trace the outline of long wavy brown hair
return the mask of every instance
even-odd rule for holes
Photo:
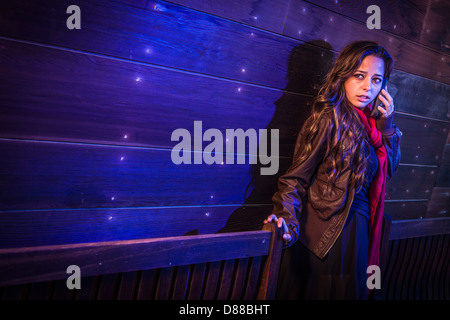
[[[361,121],[353,106],[347,100],[343,83],[356,72],[365,57],[371,55],[382,58],[384,62],[384,78],[388,79],[393,67],[393,60],[387,51],[376,43],[371,41],[355,41],[346,46],[339,54],[334,65],[327,75],[323,84],[314,102],[312,113],[304,125],[307,132],[300,143],[304,146],[306,151],[299,161],[301,162],[308,157],[312,149],[312,142],[318,131],[320,121],[326,118],[328,140],[329,144],[327,156],[332,158],[333,170],[328,178],[328,186],[338,178],[344,168],[344,159],[348,158],[348,164],[353,172],[351,180],[358,192],[367,181],[365,174],[369,156],[366,139],[367,134]],[[342,143],[347,136],[353,143],[343,149]]]

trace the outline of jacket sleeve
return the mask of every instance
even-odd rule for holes
[[[382,133],[382,137],[384,145],[385,145],[388,156],[387,181],[389,181],[394,173],[398,167],[401,159],[400,142],[402,133],[397,126],[393,124],[394,131],[390,134],[386,134]]]
[[[305,146],[300,143],[307,130],[307,124],[306,122],[299,134],[297,139],[292,163],[288,170],[279,178],[278,185],[278,190],[273,197],[274,208],[272,213],[279,217],[283,217],[285,220],[291,233],[292,239],[289,243],[284,246],[288,247],[298,240],[299,232],[299,225],[297,217],[300,217],[304,202],[307,196],[307,190],[311,183],[311,180],[315,173],[319,165],[324,159],[327,153],[328,144],[327,135],[327,128],[329,127],[331,119],[324,117],[320,120],[318,131],[312,140],[312,149],[310,155],[300,163],[300,159],[305,153]]]

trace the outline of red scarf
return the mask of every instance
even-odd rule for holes
[[[373,265],[379,266],[379,262],[381,243],[382,224],[383,218],[385,195],[385,189],[387,173],[387,152],[382,140],[382,135],[376,126],[376,120],[370,116],[372,105],[370,104],[362,111],[355,107],[354,108],[359,115],[361,120],[364,125],[369,138],[369,142],[375,150],[376,155],[378,159],[379,164],[377,172],[370,185],[369,192],[370,223],[371,221],[369,244],[368,266]]]

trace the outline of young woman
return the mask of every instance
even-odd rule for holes
[[[380,244],[386,181],[390,179],[400,162],[400,130],[393,124],[394,102],[387,90],[382,89],[383,80],[388,79],[393,67],[393,60],[384,48],[371,41],[357,41],[350,44],[341,51],[333,67],[328,74],[314,104],[313,112],[301,129],[295,147],[292,165],[279,179],[278,190],[273,196],[274,210],[264,223],[274,222],[282,229],[286,248],[284,252],[280,272],[278,298],[285,299],[366,299],[368,295],[367,280],[367,266],[379,264]],[[376,118],[371,116],[374,101],[379,93],[383,106],[377,106],[379,114]]]

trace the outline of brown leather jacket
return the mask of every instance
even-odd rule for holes
[[[327,180],[327,175],[332,171],[332,161],[328,155],[329,142],[326,137],[326,128],[332,120],[328,117],[323,117],[320,123],[320,128],[312,143],[312,150],[310,156],[300,164],[298,160],[304,151],[303,146],[299,143],[304,132],[305,125],[300,132],[296,142],[292,165],[280,178],[278,184],[278,191],[273,195],[274,208],[272,213],[279,217],[283,217],[286,221],[293,239],[285,246],[289,247],[295,241],[299,240],[317,256],[322,259],[328,252],[340,234],[342,230],[354,198],[355,187],[350,184],[352,171],[346,165],[342,174],[337,180],[330,192],[325,192]],[[377,119],[377,126],[383,134],[383,141],[388,154],[387,180],[389,180],[400,163],[400,145],[401,131],[394,125],[391,118],[390,131],[395,130],[390,134],[385,135]],[[343,141],[343,149],[351,144],[347,141]],[[344,163],[349,163],[347,158]]]

